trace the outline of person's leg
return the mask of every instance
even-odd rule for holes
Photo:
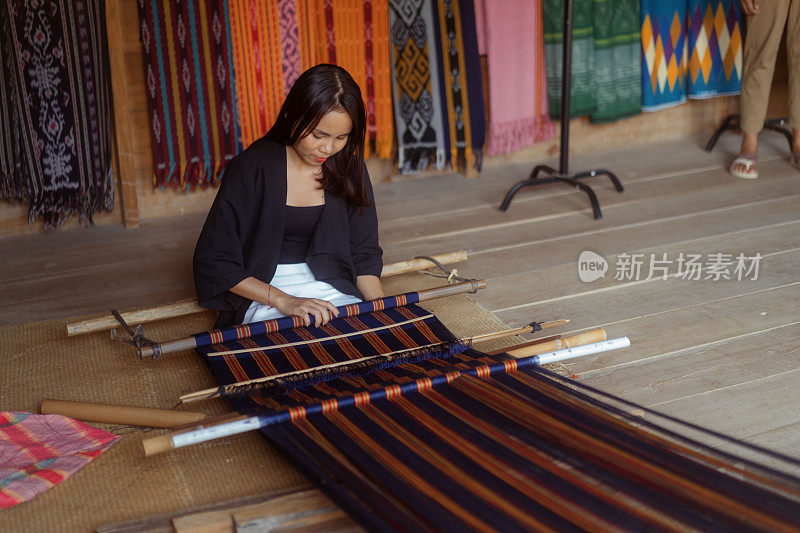
[[[758,135],[765,121],[776,58],[786,20],[790,1],[797,4],[798,0],[771,0],[767,2],[760,2],[758,14],[747,16],[747,31],[744,44],[744,64],[742,84],[741,109],[740,123],[743,134],[740,155],[755,161],[758,144]],[[731,168],[731,173],[756,176],[757,172],[754,164],[749,170],[744,163],[736,163]]]
[[[792,161],[800,169],[800,0],[791,0],[786,26],[787,34],[786,38],[787,62],[789,77],[789,123],[793,133]]]

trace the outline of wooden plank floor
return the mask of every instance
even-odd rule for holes
[[[496,209],[506,189],[524,176],[535,162],[510,164],[486,170],[477,180],[449,174],[381,185],[375,187],[381,225],[381,239],[387,262],[467,248],[469,261],[459,267],[459,274],[489,279],[489,287],[474,298],[503,321],[515,325],[537,320],[571,318],[570,332],[603,325],[611,336],[630,336],[632,348],[576,360],[567,367],[584,382],[620,396],[734,436],[800,457],[800,242],[800,173],[788,164],[784,138],[766,133],[762,140],[759,181],[735,180],[724,170],[737,148],[738,137],[725,134],[711,155],[700,148],[704,140],[692,139],[667,144],[573,158],[572,169],[603,167],[615,170],[627,189],[619,195],[603,177],[590,180],[602,204],[604,219],[593,221],[585,195],[560,184],[521,191],[506,214]],[[0,278],[5,283],[0,306],[0,325],[160,304],[192,296],[191,255],[204,216],[186,216],[149,223],[134,231],[111,226],[0,240]],[[686,280],[674,275],[679,254],[761,254],[757,280]],[[605,277],[589,283],[579,281],[577,256],[586,249],[600,254],[610,265]],[[614,279],[622,254],[644,254],[645,270],[639,279]],[[646,280],[650,254],[671,260],[670,277]]]

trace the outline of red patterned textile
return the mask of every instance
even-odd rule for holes
[[[223,0],[191,0],[183,2],[157,2],[153,0],[139,0],[142,41],[145,53],[145,75],[150,116],[154,164],[154,186],[170,186],[184,190],[213,183],[220,177],[225,165],[237,153],[236,116],[234,105],[234,84],[227,18],[227,3]]]

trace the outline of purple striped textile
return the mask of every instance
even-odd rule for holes
[[[795,530],[800,527],[800,479],[701,442],[699,437],[786,468],[798,468],[800,461],[656,413],[536,366],[524,369],[507,354],[489,355],[469,349],[396,364],[369,372],[355,368],[323,381],[315,371],[303,382],[282,389],[252,388],[230,400],[238,412],[257,415],[264,435],[287,454],[321,489],[370,531],[576,531]],[[215,350],[249,345],[265,347],[263,351],[204,358],[221,386],[370,356],[458,341],[436,318],[415,304],[333,320],[323,328],[297,328],[216,346]],[[363,330],[363,335],[329,338],[353,330]],[[285,346],[295,341],[313,339],[324,342]],[[646,413],[645,418],[631,413],[632,408]],[[375,330],[391,323],[397,327]]]

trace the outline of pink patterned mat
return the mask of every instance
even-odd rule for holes
[[[28,413],[3,411],[0,415],[0,508],[9,508],[27,500],[63,481],[86,465],[121,437],[60,415],[37,415]]]

